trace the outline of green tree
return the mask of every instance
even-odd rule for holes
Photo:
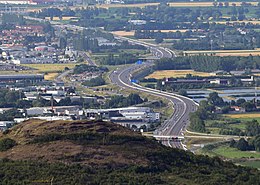
[[[12,139],[8,138],[6,138],[1,140],[0,141],[0,151],[5,151],[15,146],[16,145],[16,141]]]
[[[255,136],[260,134],[260,126],[257,120],[253,120],[251,121],[246,123],[246,131],[245,129],[246,135],[251,136]]]
[[[178,92],[179,95],[186,96],[188,95],[186,90],[182,89],[181,88]]]
[[[213,105],[217,106],[221,106],[225,105],[225,103],[222,98],[218,96],[218,93],[214,92],[212,93],[210,93],[208,99],[209,102]]]
[[[235,144],[236,148],[237,148],[242,151],[246,151],[247,150],[249,146],[247,141],[243,138],[239,139],[239,141]]]
[[[191,113],[190,118],[190,129],[197,132],[206,132],[205,124],[203,120],[195,113]]]

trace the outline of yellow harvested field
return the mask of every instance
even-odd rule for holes
[[[47,73],[49,74],[45,74],[44,77],[45,80],[54,80],[58,75],[58,73]]]
[[[69,20],[79,18],[77,17],[62,17],[62,20],[66,21]],[[58,17],[53,17],[53,21],[58,21],[61,19]],[[45,17],[46,20],[50,20],[50,17]]]
[[[242,114],[226,114],[225,117],[237,119],[242,118],[260,118],[260,113],[244,113]]]
[[[143,8],[147,6],[156,6],[160,4],[158,3],[141,3],[139,4],[106,4],[96,5],[96,7],[101,8],[107,8],[105,9],[111,8],[128,7],[128,8],[132,7],[136,7]],[[210,7],[214,6],[213,3],[214,2],[172,2],[168,4],[172,7]],[[234,3],[237,6],[241,6],[241,2],[229,2],[230,6]],[[250,2],[253,6],[257,6],[258,2]]]
[[[69,63],[67,64],[23,64],[23,66],[26,66],[31,67],[37,69],[37,72],[58,72],[63,71],[65,67],[67,67],[71,69],[75,67],[75,65],[76,65],[78,64],[73,64]]]
[[[124,36],[122,37],[127,36],[134,36],[135,31],[114,31],[110,33],[117,35],[118,36]]]
[[[146,79],[149,78],[161,79],[165,78],[174,77],[184,77],[188,74],[190,74],[194,76],[215,76],[214,74],[203,72],[199,72],[192,70],[163,70],[159,71],[156,71],[149,75],[145,77]]]
[[[182,53],[189,55],[206,54],[212,54],[218,56],[247,56],[251,55],[255,56],[260,55],[260,49],[258,48],[254,50],[215,50],[209,51],[211,50],[197,51],[185,51]]]

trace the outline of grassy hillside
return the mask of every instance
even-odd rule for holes
[[[236,166],[231,163],[221,161],[219,158],[211,158],[204,156],[197,156],[191,153],[165,147],[153,140],[145,138],[138,134],[118,125],[112,123],[97,121],[98,122],[80,121],[55,121],[51,122],[36,120],[31,120],[18,125],[9,131],[0,135],[0,184],[41,184],[53,182],[53,184],[201,184],[258,184],[260,181],[260,174],[258,170]]]

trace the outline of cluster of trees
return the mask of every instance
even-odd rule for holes
[[[112,108],[125,107],[138,104],[143,103],[145,101],[149,101],[146,99],[143,100],[138,94],[133,94],[135,93],[128,95],[130,96],[125,97],[121,95],[116,95],[111,97],[111,99],[106,102],[104,106],[106,108]]]
[[[191,56],[177,57],[170,59],[164,58],[157,61],[156,62],[154,68],[156,70],[169,70],[188,69],[192,69],[196,71],[211,72],[219,70],[223,70],[228,72],[234,70],[256,69],[260,69],[260,56],[249,56],[245,57],[239,56],[227,56],[223,57],[217,56],[213,56],[200,55],[196,56]]]
[[[233,147],[238,149],[242,151],[254,150],[260,152],[260,135],[258,135],[250,139],[246,140],[244,138],[238,139],[240,140],[236,142],[235,140],[231,140],[230,143],[230,147]]]
[[[244,134],[244,133],[241,129],[237,128],[233,128],[229,126],[224,125],[226,126],[225,128],[221,128],[221,131],[220,129],[219,134],[224,135],[230,135],[243,136]]]
[[[236,101],[232,101],[231,103],[225,102],[221,97],[217,96],[219,95],[215,92],[209,94],[209,97],[205,100],[201,101],[198,110],[190,115],[190,121],[191,119],[190,128],[191,130],[199,132],[206,132],[205,121],[206,120],[211,120],[218,119],[218,115],[215,113],[216,107],[220,108],[220,110],[223,114],[230,112],[228,111],[232,111],[231,106],[239,106],[243,107],[247,111],[254,111],[256,110],[256,106],[254,101],[247,101],[243,99],[239,99]],[[260,124],[255,120],[247,122],[246,121],[246,126],[245,131],[240,130],[242,129],[237,128],[233,128],[228,125],[231,124],[237,124],[235,123],[227,123],[225,124],[217,122],[213,122],[210,126],[220,128],[219,134],[227,135],[254,136],[260,135]]]
[[[115,56],[114,54],[109,54],[108,56],[102,57],[101,56],[100,63],[102,65],[115,65],[130,64],[135,63],[138,59],[139,58],[135,55],[131,53],[120,53],[119,56]]]
[[[196,112],[190,114],[190,124],[189,128],[193,131],[200,132],[206,132],[205,121],[205,120],[210,119],[214,119],[216,115],[215,116],[212,112],[215,110],[215,106],[209,101],[204,100],[200,102],[200,106],[198,108]]]
[[[39,17],[40,18],[50,17],[52,21],[53,17],[58,17],[62,16],[62,10],[61,10],[58,8],[43,8],[45,9],[40,9],[42,10],[36,13],[35,12],[35,16]],[[33,15],[32,13],[31,15]]]
[[[90,50],[94,52],[98,52],[99,50],[98,40],[96,39],[92,39],[94,38],[87,37],[83,35],[78,35],[73,41],[73,45],[74,49],[81,51],[83,51]]]
[[[216,21],[221,20],[225,21],[244,20],[249,13],[251,17],[254,14],[256,18],[259,17],[259,7],[249,7],[247,3],[244,3],[247,5],[238,7],[234,4],[230,5],[226,3],[214,3],[214,7],[210,8],[206,7],[181,8],[171,7],[167,2],[162,2],[161,4],[154,6],[147,6],[143,8],[128,8],[124,7],[120,8],[108,8],[110,9],[91,7],[83,8],[79,8],[75,10],[69,9],[47,8],[35,13],[30,13],[30,15],[42,18],[47,17],[53,18],[54,16],[62,18],[62,16],[74,16],[79,17],[79,20],[76,24],[87,27],[104,27],[105,30],[158,30],[169,29],[167,30],[176,29],[204,29],[206,24],[208,26],[210,25],[204,22],[211,21]],[[128,23],[128,19],[135,19],[146,20],[148,24],[140,25],[135,25]],[[222,14],[228,14],[231,18],[223,18]]]
[[[191,121],[190,125],[190,129],[194,131],[201,132],[206,132],[205,121],[205,120],[210,119],[208,120],[214,119],[216,118],[216,114],[214,112],[216,108],[216,106],[218,106],[222,107],[226,105],[226,101],[225,103],[222,98],[218,96],[219,95],[215,92],[211,93],[210,93],[208,98],[207,99],[200,102],[200,106],[198,108],[196,112],[190,114],[190,121]]]
[[[20,118],[25,116],[20,112],[20,111],[15,108],[5,111],[4,112],[0,114],[0,121],[13,121],[15,117],[16,118]]]
[[[152,39],[163,41],[163,39],[181,39],[179,40],[173,40],[172,48],[179,50],[235,50],[239,50],[254,49],[260,46],[260,33],[253,30],[251,30],[245,35],[236,29],[239,28],[244,27],[243,25],[230,27],[231,26],[226,25],[222,27],[218,25],[205,28],[203,28],[208,26],[206,24],[202,24],[201,29],[209,30],[209,32],[203,32],[203,33],[195,31],[187,30],[186,32],[180,33],[179,31],[175,32],[164,33],[145,30],[143,31],[136,31],[135,38],[154,38]],[[187,26],[190,30],[191,26]],[[194,38],[192,39],[185,39],[187,38]],[[198,28],[193,28],[194,30]]]
[[[71,101],[71,98],[68,96],[62,99],[58,102],[57,101],[53,99],[54,100],[47,100],[43,98],[40,96],[39,95],[37,99],[32,101],[30,105],[30,107],[42,107],[51,106],[53,103],[53,106],[72,106],[76,105],[83,106],[95,107],[98,106],[94,103],[96,102],[91,102],[87,103],[83,101],[83,99],[78,100],[80,101]]]
[[[93,78],[87,81],[84,81],[82,84],[82,85],[92,87],[98,86],[105,85],[105,81],[100,75],[99,77]]]
[[[186,37],[181,37],[180,40],[173,41],[173,43],[172,47],[179,50],[234,50],[241,50],[252,49],[256,48],[260,46],[260,34],[257,32],[253,30],[247,30],[247,34],[241,34],[241,31],[237,31],[237,27],[229,28],[227,25],[226,27],[220,30],[218,30],[210,29],[210,32],[206,34],[204,32],[203,34],[198,32],[192,32],[190,38],[196,38],[196,39],[189,40],[184,38]],[[242,26],[241,24],[240,29]]]
[[[11,91],[7,89],[0,89],[0,107],[6,108],[13,107],[21,107],[19,106],[22,101],[21,99],[25,97],[23,92],[15,91]]]
[[[236,49],[251,49],[260,47],[260,33],[250,28],[259,28],[259,25],[255,25],[248,23],[244,23],[232,25],[211,24],[207,21],[209,19],[226,21],[233,20],[242,20],[246,19],[246,14],[255,14],[257,18],[259,15],[259,7],[251,7],[243,6],[237,7],[233,5],[231,6],[227,6],[220,2],[215,7],[210,9],[201,7],[193,8],[181,8],[171,7],[166,3],[162,3],[157,6],[148,6],[144,8],[112,8],[108,9],[91,7],[73,10],[67,8],[62,10],[57,8],[52,8],[44,9],[38,13],[32,13],[38,17],[50,17],[57,16],[61,18],[63,16],[75,16],[79,17],[79,21],[77,23],[73,22],[71,23],[87,27],[104,27],[105,30],[136,30],[135,37],[138,38],[153,38],[158,44],[167,38],[176,39],[182,39],[178,41],[174,41],[172,47],[176,49],[185,50]],[[104,49],[117,50],[118,48],[124,46],[114,46],[110,48],[107,46],[100,46],[98,50],[96,38],[90,35],[84,35],[88,37],[79,37],[75,39],[74,46],[81,50],[89,49],[93,51],[99,51],[99,49]],[[143,25],[135,25],[128,22],[129,19],[135,19],[146,20],[147,23]],[[152,30],[166,30],[179,29],[187,29],[187,31],[183,33],[179,32],[180,31],[165,33],[158,31],[149,31]],[[249,34],[242,34],[236,28],[245,28],[250,29]],[[222,18],[223,13],[230,15],[231,18]],[[187,38],[196,38],[196,40],[184,40]]]
[[[99,106],[99,103],[95,102],[96,101],[91,101],[85,102],[83,98],[78,101],[71,101],[71,98],[70,97],[66,97],[63,99],[61,99],[57,105],[60,106],[70,106],[79,105],[83,107],[83,108],[87,107],[90,108],[95,108]]]
[[[25,24],[25,20],[24,20],[23,16],[15,14],[4,13],[2,16],[2,24],[4,25],[8,24],[11,25],[9,24],[16,25],[23,25]]]
[[[239,121],[228,121],[228,120],[224,122],[224,123],[220,121],[220,122],[217,121],[210,124],[209,126],[211,127],[220,128],[219,134],[224,135],[229,135],[246,136],[256,136],[260,134],[260,128],[259,123],[255,120],[249,121],[245,123],[246,127],[245,130],[242,130],[238,128],[234,128],[229,125],[234,124],[239,124],[241,123],[240,119]]]
[[[106,67],[99,66],[95,66],[84,64],[79,64],[81,65],[76,65],[74,69],[73,68],[73,73],[76,74],[80,74],[86,72],[107,72],[108,70],[108,68]]]
[[[234,109],[230,107],[233,106],[238,106],[244,108],[246,112],[251,112],[259,110],[257,109],[257,105],[258,103],[254,100],[247,101],[244,99],[238,99],[237,101],[231,100],[231,102],[230,103],[226,102],[224,102],[224,100],[222,105],[220,105],[222,113],[225,114],[231,112],[229,111],[234,111]]]
[[[246,112],[250,112],[257,111],[257,105],[256,107],[257,103],[256,104],[255,100],[247,101],[244,99],[239,99],[236,101],[233,100],[230,102],[231,106],[239,106],[245,109]],[[227,112],[222,112],[225,113]]]
[[[1,23],[0,28],[1,31],[6,30],[11,30],[15,28],[16,27],[12,24],[2,24]]]
[[[245,131],[247,136],[255,136],[260,135],[260,125],[257,120],[253,120],[251,121],[246,123],[246,127]]]

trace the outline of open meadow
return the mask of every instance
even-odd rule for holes
[[[77,65],[79,64],[77,63],[78,64],[74,63],[73,64],[71,63],[65,63],[63,64],[21,64],[24,66],[30,67],[36,69],[35,72],[39,73],[52,72],[60,72],[64,70],[66,66],[67,67],[70,69],[74,68],[76,64]]]
[[[245,166],[249,166],[260,169],[260,160],[251,160],[253,161],[249,161],[239,162],[238,164]]]
[[[44,79],[47,80],[53,80],[57,77],[59,73],[51,72],[52,73],[48,73],[44,75]]]
[[[232,159],[237,158],[253,158],[251,157],[256,158],[260,158],[260,152],[248,151],[241,151],[235,148],[233,148],[226,146],[220,146],[212,150],[212,152],[219,156],[223,156],[223,157]]]

